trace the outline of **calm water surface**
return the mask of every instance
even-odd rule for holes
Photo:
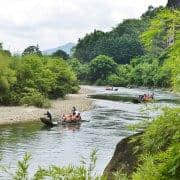
[[[30,162],[30,166],[29,170],[32,174],[40,166],[46,167],[52,164],[61,166],[65,166],[70,164],[79,165],[82,157],[89,159],[89,156],[93,149],[97,148],[98,152],[97,154],[98,158],[96,172],[101,174],[112,156],[116,145],[121,139],[134,133],[127,130],[126,125],[138,122],[158,114],[157,110],[141,111],[148,106],[145,104],[134,104],[130,101],[121,101],[119,97],[123,96],[130,97],[134,97],[139,94],[143,94],[152,91],[145,89],[135,89],[119,88],[118,92],[106,92],[104,87],[87,87],[96,91],[100,99],[95,99],[93,103],[93,109],[82,113],[82,118],[85,120],[89,120],[89,122],[85,122],[80,125],[72,125],[49,128],[45,128],[41,123],[34,123],[20,124],[9,126],[4,126],[0,127],[0,154],[2,154],[2,159],[0,163],[7,166],[10,166],[12,171],[16,170],[17,161],[21,159],[26,152],[30,152],[32,156],[32,160]],[[159,90],[155,90],[155,96],[159,101],[154,106],[175,106],[179,99],[178,95],[173,94]],[[0,179],[7,179],[9,178],[0,172]],[[114,101],[110,100],[106,100],[106,96],[112,96]],[[118,97],[118,101],[114,99],[114,95]],[[104,98],[100,98],[102,94]]]

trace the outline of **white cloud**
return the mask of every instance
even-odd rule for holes
[[[124,19],[131,18],[138,18],[142,13],[146,11],[148,6],[152,4],[155,8],[160,5],[166,5],[167,0],[120,0],[58,0],[7,0],[2,2],[1,1],[0,12],[0,39],[4,44],[6,48],[9,48],[13,51],[22,51],[26,47],[33,44],[40,44],[41,49],[45,49],[55,47],[63,44],[70,41],[75,42],[81,37],[95,29],[105,30],[103,31],[109,30],[120,22]]]

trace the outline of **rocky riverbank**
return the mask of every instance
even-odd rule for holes
[[[93,107],[92,106],[92,99],[90,99],[86,97],[88,93],[92,93],[92,90],[88,89],[87,86],[85,87],[82,86],[78,94],[70,94],[65,97],[65,99],[60,99],[51,101],[52,107],[47,109],[39,108],[32,106],[27,107],[25,106],[0,106],[0,125],[5,124],[10,124],[22,122],[33,121],[39,121],[39,118],[43,116],[44,113],[48,110],[52,113],[53,117],[60,117],[63,113],[67,113],[71,112],[72,107],[75,106],[81,112],[88,110]]]

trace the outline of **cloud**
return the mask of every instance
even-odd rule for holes
[[[119,23],[124,19],[131,18],[138,18],[142,13],[146,11],[148,6],[152,5],[156,7],[160,5],[166,5],[167,0],[133,0],[135,1],[129,0],[90,0],[92,1],[84,0],[12,0],[8,0],[1,2],[0,11],[0,39],[4,44],[6,48],[10,48],[11,51],[21,51],[28,46],[34,44],[34,45],[39,44],[41,49],[46,49],[58,46],[70,41],[75,42],[86,34],[96,29],[107,31]]]

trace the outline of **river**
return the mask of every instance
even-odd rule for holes
[[[82,119],[89,121],[90,122],[84,122],[80,125],[58,126],[59,127],[48,128],[44,127],[40,122],[33,123],[19,124],[8,126],[0,126],[0,154],[2,157],[0,164],[3,165],[9,166],[12,172],[16,170],[18,160],[21,160],[26,152],[30,153],[32,157],[30,163],[29,172],[34,173],[38,166],[46,167],[53,164],[58,166],[75,165],[79,165],[83,156],[88,161],[91,151],[96,148],[98,150],[97,155],[98,158],[95,171],[99,174],[101,174],[112,156],[117,143],[123,138],[136,132],[129,131],[126,126],[129,124],[133,124],[155,116],[160,113],[155,107],[170,106],[174,106],[179,105],[179,96],[171,93],[160,90],[153,90],[157,102],[152,104],[134,104],[130,99],[140,94],[148,93],[153,91],[146,89],[137,89],[119,88],[117,92],[105,91],[105,87],[88,86],[87,88],[94,89],[95,93],[93,104],[93,109],[82,113]],[[0,179],[9,179],[7,175],[0,173]],[[149,110],[142,111],[147,108]]]

